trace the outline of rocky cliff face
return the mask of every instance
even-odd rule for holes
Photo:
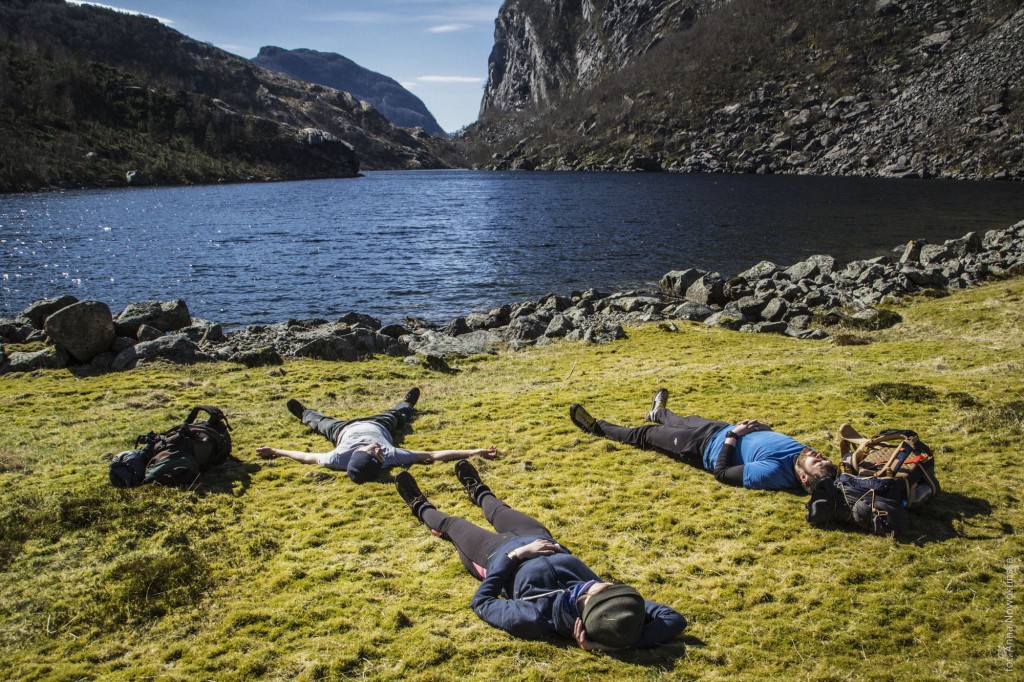
[[[689,172],[803,173],[872,176],[1024,179],[1024,59],[1024,11],[1019,0],[896,0],[766,3],[750,0],[672,2],[659,0],[507,0],[496,23],[496,40],[480,121],[465,134],[478,166],[491,168],[621,170],[665,170]]]
[[[607,73],[621,68],[637,57],[644,54],[668,33],[691,25],[696,17],[698,7],[713,4],[712,0],[553,0],[508,0],[496,20],[495,43],[488,62],[488,81],[481,107],[481,117],[551,103],[570,93],[593,86]]]
[[[342,55],[306,49],[287,50],[277,47],[267,46],[260,49],[259,54],[252,60],[256,65],[269,70],[283,73],[298,79],[315,83],[348,92],[358,99],[368,102],[395,125],[406,128],[420,128],[432,135],[447,137],[447,135],[421,100],[393,79],[365,68]]]

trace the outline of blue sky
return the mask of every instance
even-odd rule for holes
[[[254,57],[261,46],[272,45],[288,49],[305,48],[338,53],[367,68],[394,78],[423,100],[443,128],[451,132],[476,120],[486,80],[488,56],[493,45],[494,21],[503,0],[260,0],[256,2],[237,0],[104,0],[90,3],[151,15],[182,33],[247,58]]]

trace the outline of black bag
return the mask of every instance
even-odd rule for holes
[[[146,466],[150,457],[150,449],[146,447],[121,452],[114,456],[109,467],[110,483],[116,487],[134,487],[140,485],[144,482]]]
[[[199,475],[212,467],[223,463],[231,454],[230,426],[223,412],[219,408],[208,406],[198,406],[191,411],[184,423],[161,433],[151,432],[136,438],[137,449],[120,453],[113,458],[110,467],[110,479],[112,484],[119,487],[129,487],[147,483],[157,483],[165,485],[191,485]],[[204,411],[210,416],[206,421],[195,421],[199,414]]]
[[[825,478],[818,483],[806,505],[807,521],[815,525],[825,525],[833,521],[850,522],[879,535],[903,532],[908,526],[907,510],[916,509],[941,491],[935,473],[933,452],[918,437],[915,432],[908,430],[886,430],[871,438],[864,438],[848,425],[840,427],[840,448],[844,472],[835,479]]]

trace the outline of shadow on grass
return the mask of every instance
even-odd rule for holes
[[[910,541],[920,545],[943,541],[958,537],[974,539],[997,539],[1007,532],[1005,526],[999,534],[989,535],[969,535],[957,529],[957,525],[968,519],[980,516],[991,516],[992,508],[987,499],[968,496],[944,490],[939,496],[919,510],[911,514],[911,528],[903,535]]]
[[[922,546],[932,543],[945,541],[955,538],[965,538],[974,540],[997,539],[1005,535],[1013,534],[1014,530],[1012,526],[1003,523],[997,534],[983,535],[970,535],[957,530],[957,525],[968,519],[979,516],[990,516],[992,512],[991,504],[983,498],[972,497],[953,492],[943,491],[939,496],[920,509],[909,514],[909,526],[907,530],[894,536],[897,542]],[[831,532],[850,533],[870,535],[870,531],[851,524],[838,525],[833,522],[819,529]]]
[[[684,635],[666,644],[650,649],[629,649],[605,652],[605,654],[625,664],[662,669],[672,669],[676,661],[686,656],[686,647],[690,646],[699,648],[706,646],[705,642],[696,637]],[[577,646],[572,641],[565,645],[568,649]]]
[[[263,468],[258,463],[229,458],[225,463],[208,471],[201,476],[196,489],[196,493],[231,494],[237,496],[245,495],[251,484],[251,476]]]

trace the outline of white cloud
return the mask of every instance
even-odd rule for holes
[[[402,81],[404,82],[400,82],[400,85],[405,88],[410,90],[415,88],[417,84],[415,81]]]
[[[306,18],[313,21],[322,22],[359,23],[385,23],[389,21],[393,21],[395,18],[387,14],[378,12],[341,12],[329,14],[308,17]]]
[[[83,5],[88,5],[120,12],[125,14],[149,17],[155,19],[161,23],[169,26],[174,24],[173,20],[168,19],[147,13],[120,8],[115,6],[82,0],[67,0],[68,4]]]
[[[310,20],[328,22],[393,24],[398,22],[409,23],[440,22],[437,26],[427,29],[432,32],[447,32],[470,29],[475,24],[492,24],[502,3],[501,0],[488,0],[484,2],[473,0],[466,2],[447,0],[440,2],[427,2],[423,0],[399,0],[395,2],[383,2],[377,0],[376,11],[343,11],[305,17]],[[428,6],[427,11],[423,11],[424,5]]]
[[[448,76],[421,76],[416,79],[418,82],[439,83],[480,83],[484,82],[484,78],[480,77]]]
[[[456,23],[454,24],[447,24],[431,27],[426,30],[432,33],[444,33],[455,32],[472,28],[469,24]]]

